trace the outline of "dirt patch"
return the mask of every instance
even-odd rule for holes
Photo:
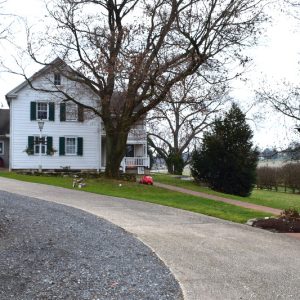
[[[296,233],[300,233],[300,219],[288,219],[279,217],[279,218],[258,219],[253,222],[252,226],[272,231],[276,232],[285,233],[291,232]]]

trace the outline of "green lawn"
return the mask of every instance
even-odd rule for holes
[[[155,174],[153,176],[155,181],[172,185],[185,188],[196,191],[202,192],[219,196],[232,199],[243,201],[266,206],[274,208],[283,209],[293,207],[300,210],[300,194],[295,194],[280,192],[261,190],[254,189],[250,197],[241,197],[217,192],[205,187],[197,185],[194,181],[185,181],[180,179],[180,178],[164,174]]]
[[[91,179],[87,180],[87,185],[83,190],[94,193],[120,197],[159,204],[178,208],[224,219],[240,223],[243,223],[252,218],[270,216],[270,214],[263,213],[239,207],[224,203],[201,198],[167,190],[152,186],[141,185],[137,183],[116,181],[117,180],[109,180],[101,178],[102,179]],[[40,176],[22,175],[14,173],[4,172],[0,172],[0,176],[31,182],[53,185],[72,189],[72,178],[52,177]],[[119,186],[120,182],[123,186]]]

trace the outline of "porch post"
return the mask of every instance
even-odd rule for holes
[[[122,170],[125,174],[126,169],[125,158],[125,157],[122,159],[121,166]]]

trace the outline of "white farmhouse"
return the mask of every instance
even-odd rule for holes
[[[53,170],[69,169],[74,170],[105,170],[105,142],[105,130],[100,118],[92,115],[81,107],[71,102],[63,102],[63,93],[49,93],[33,89],[29,83],[25,81],[7,94],[6,99],[10,108],[10,157],[9,166],[10,170],[32,170],[36,169]],[[36,88],[48,90],[63,90],[81,95],[81,102],[91,105],[98,105],[94,95],[86,88],[64,77],[50,66],[46,66],[30,78],[31,85]],[[145,123],[142,119],[130,132],[128,137],[126,154],[120,167],[127,171],[136,171],[143,174],[145,168],[149,168],[149,158],[147,154],[147,145]],[[41,131],[38,124],[41,120],[44,125]]]

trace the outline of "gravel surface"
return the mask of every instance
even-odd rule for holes
[[[28,300],[37,299],[132,299],[182,299],[182,295],[179,285],[163,262],[146,246],[130,234],[110,223],[93,215],[68,207],[0,191],[0,299]]]

